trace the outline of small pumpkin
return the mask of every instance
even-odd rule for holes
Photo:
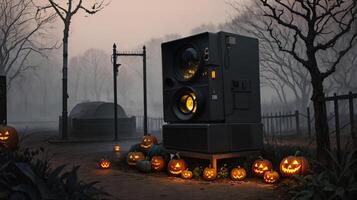
[[[190,169],[185,169],[187,170],[183,170],[181,173],[181,178],[186,179],[191,179],[193,176],[193,172],[191,171],[188,170]]]
[[[309,167],[309,165],[308,160],[301,156],[290,156],[283,158],[282,161],[281,160],[279,167],[281,175],[285,177],[290,177],[294,175],[304,175],[306,174]]]
[[[269,171],[267,171],[264,173],[263,180],[266,184],[267,183],[271,184],[275,183],[279,180],[279,176],[278,172],[271,170]]]
[[[208,167],[206,167],[203,172],[203,179],[209,181],[215,180],[217,176],[217,172],[216,169],[215,169],[210,166]]]
[[[141,152],[129,152],[127,156],[127,161],[128,165],[135,166],[137,161],[144,160],[145,160],[145,155]]]
[[[113,151],[116,152],[120,152],[120,148],[121,149],[119,144],[115,144],[113,148]]]
[[[1,125],[0,128],[0,146],[3,146],[5,149],[12,150],[16,149],[18,144],[18,134],[15,128],[7,125]]]
[[[100,160],[98,164],[101,169],[109,169],[111,166],[111,161],[107,159],[104,158]]]
[[[164,158],[161,156],[153,156],[151,159],[151,166],[152,170],[157,172],[160,171],[164,170],[165,168],[166,163]]]
[[[176,156],[177,154],[177,158],[175,159],[170,160],[168,164],[167,169],[170,175],[175,176],[177,176],[181,174],[181,172],[187,168],[186,162],[182,159],[180,157],[177,153]]]
[[[230,176],[232,180],[237,181],[243,181],[246,177],[247,174],[245,169],[240,167],[239,165],[237,168],[233,168],[231,171]]]
[[[252,171],[254,175],[262,177],[266,171],[268,171],[272,169],[272,163],[268,160],[264,159],[260,157],[259,159],[255,160],[252,166]]]
[[[151,148],[153,145],[158,144],[157,139],[155,136],[148,134],[150,135],[146,135],[142,137],[142,141],[141,142],[140,147],[146,150]]]
[[[136,162],[136,167],[139,171],[143,172],[148,173],[150,172],[152,168],[151,167],[151,162],[147,160],[140,160]]]

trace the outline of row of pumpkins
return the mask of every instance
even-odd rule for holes
[[[166,170],[172,176],[180,176],[184,179],[191,179],[193,176],[193,172],[188,169],[185,160],[181,159],[177,153],[175,158],[174,156],[167,164],[165,158],[161,155],[154,155],[148,161],[144,153],[145,153],[153,147],[157,145],[157,140],[155,136],[148,135],[143,137],[139,147],[143,150],[141,151],[130,151],[126,158],[127,165],[134,166],[140,171],[145,172],[152,172],[150,171],[158,172]],[[308,161],[304,157],[296,156],[288,156],[282,160],[279,167],[280,169],[280,174],[285,177],[290,177],[294,175],[303,175],[307,173],[308,167]],[[272,163],[268,160],[260,158],[253,162],[252,167],[252,173],[259,177],[263,177],[263,181],[266,183],[276,183],[279,179],[280,176],[278,172],[273,170]],[[232,169],[230,173],[230,178],[235,181],[241,181],[246,178],[247,174],[246,170],[239,166]],[[210,181],[216,179],[217,175],[217,170],[209,166],[204,169],[202,175],[203,179]],[[102,160],[101,165],[103,164],[108,167],[101,167],[104,168],[109,168],[108,160]],[[114,151],[120,151],[120,145],[114,145]]]

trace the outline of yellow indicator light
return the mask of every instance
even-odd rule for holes
[[[213,70],[211,72],[211,77],[213,80],[216,79],[216,72],[217,71]]]

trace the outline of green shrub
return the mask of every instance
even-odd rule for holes
[[[336,155],[329,152],[329,156],[331,160],[331,164],[327,166],[316,161],[314,163],[313,161],[315,172],[307,176],[303,177],[295,176],[293,180],[289,181],[282,186],[287,189],[291,199],[307,199],[322,200],[326,199],[333,200],[357,199],[357,167],[356,150],[351,152],[345,152],[341,157],[341,161],[338,160]]]
[[[2,149],[0,149],[0,199],[39,200],[44,199],[66,199],[70,200],[79,199],[101,199],[109,195],[93,186],[98,182],[85,183],[79,180],[78,175],[79,166],[74,166],[70,171],[64,171],[65,165],[62,165],[54,169],[51,169],[49,160],[44,153],[44,149],[34,150],[27,148],[25,149],[20,149],[13,152]]]

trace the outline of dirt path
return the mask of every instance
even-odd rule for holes
[[[81,178],[85,181],[100,181],[98,186],[102,187],[105,191],[113,195],[113,199],[128,200],[160,199],[165,200],[198,200],[202,199],[207,200],[213,199],[226,200],[246,200],[255,200],[266,199],[277,200],[278,196],[272,185],[263,184],[259,179],[248,179],[248,181],[241,183],[230,181],[217,181],[211,182],[192,180],[184,180],[180,178],[169,177],[164,173],[158,173],[144,174],[131,169],[123,169],[118,166],[115,161],[119,159],[111,150],[114,144],[113,142],[97,143],[73,143],[55,144],[46,142],[50,136],[42,134],[37,134],[30,137],[23,144],[27,146],[41,146],[45,147],[49,153],[54,155],[52,162],[54,166],[67,163],[69,167],[73,165],[81,165],[79,172]],[[96,162],[104,156],[110,157],[114,161],[113,166],[110,170],[101,170],[96,167]],[[136,141],[126,141],[120,143],[123,150],[127,150]]]

